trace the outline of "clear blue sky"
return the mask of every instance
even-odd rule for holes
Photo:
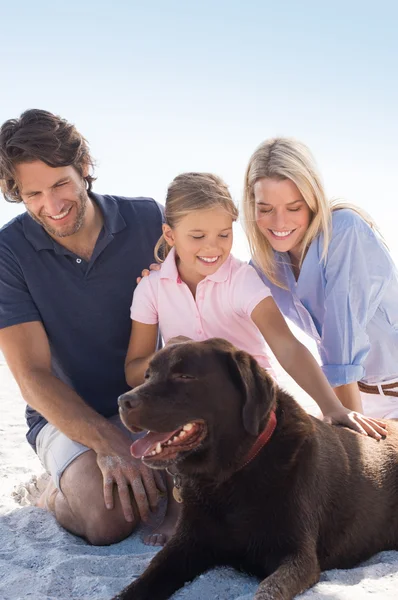
[[[97,163],[96,191],[129,195],[151,195],[163,202],[166,186],[177,173],[187,170],[209,170],[218,173],[229,183],[236,201],[240,200],[244,170],[250,154],[263,139],[279,134],[297,137],[309,145],[318,160],[330,196],[341,196],[366,208],[378,222],[397,260],[398,190],[396,180],[398,153],[398,3],[391,1],[279,1],[216,1],[91,1],[23,0],[2,5],[0,122],[19,115],[25,109],[34,107],[50,110],[74,122],[89,141]],[[0,200],[0,225],[21,209]],[[245,255],[241,237],[236,252]]]

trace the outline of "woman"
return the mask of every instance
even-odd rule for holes
[[[244,200],[244,219],[254,264],[266,284],[283,314],[309,335],[316,340],[325,374],[343,405],[352,410],[362,412],[371,417],[398,418],[398,275],[392,259],[369,217],[358,208],[348,204],[334,204],[328,201],[313,158],[307,147],[296,140],[285,138],[277,138],[263,142],[252,156],[246,172]]]

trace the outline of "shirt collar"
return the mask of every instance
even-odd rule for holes
[[[231,266],[233,258],[231,254],[230,254],[227,259],[216,272],[210,275],[204,279],[209,280],[216,282],[224,282],[230,277]]]
[[[40,224],[33,220],[29,213],[25,213],[23,222],[23,226],[25,237],[37,251],[48,249],[63,253],[67,250],[50,236]],[[117,233],[126,227],[126,222],[120,213],[118,205],[115,199],[111,196],[103,196],[98,194],[90,193],[89,196],[99,207],[102,213],[104,221],[104,229],[109,234]]]
[[[175,258],[175,248],[173,247],[169,252],[161,266],[160,275],[160,279],[170,279],[179,282],[181,281],[177,268]]]
[[[288,286],[289,290],[293,292],[295,291],[297,284],[293,271],[290,258],[288,252],[276,252],[275,250],[274,254],[275,260],[279,271],[282,275],[280,277]]]
[[[181,281],[176,264],[176,257],[175,248],[173,247],[169,252],[161,267],[160,274],[160,279],[170,279],[181,283]],[[223,282],[227,280],[230,274],[232,255],[231,254],[216,272],[206,277],[205,280],[210,280],[216,282]]]

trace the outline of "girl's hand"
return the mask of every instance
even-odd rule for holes
[[[333,424],[343,425],[352,429],[364,435],[368,435],[378,440],[388,435],[385,422],[381,420],[368,417],[358,412],[346,408],[342,406],[341,409],[335,410],[324,415],[324,421]]]
[[[141,275],[141,277],[137,277],[136,279],[137,285],[141,280],[142,278],[148,276],[150,273],[150,271],[156,271],[160,270],[161,265],[157,263],[152,263],[151,265],[150,263],[149,269],[143,269]]]
[[[193,341],[191,338],[181,335],[170,338],[168,341],[165,345],[166,346],[173,344],[186,342]]]

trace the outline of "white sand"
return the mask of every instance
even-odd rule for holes
[[[19,484],[42,472],[40,464],[25,440],[24,403],[6,366],[3,361],[0,365],[0,588],[0,600],[108,600],[134,577],[141,574],[155,552],[141,543],[138,534],[121,543],[110,547],[92,547],[61,529],[50,514],[36,508],[18,505],[12,495],[15,486],[20,488],[19,498],[26,499]],[[386,552],[376,556],[360,567],[349,571],[330,571],[323,574],[319,584],[300,597],[306,599],[337,600],[394,599],[398,598],[398,552]],[[251,600],[257,584],[255,579],[239,574],[230,569],[217,569],[203,575],[174,595],[174,599],[207,600]],[[287,386],[292,389],[290,381]]]

